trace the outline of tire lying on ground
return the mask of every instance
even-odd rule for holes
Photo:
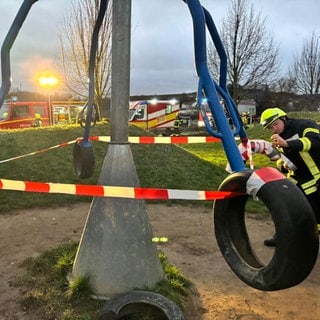
[[[78,141],[74,144],[73,153],[73,159],[74,169],[77,176],[83,179],[90,178],[94,172],[95,162],[93,147],[92,143],[89,141]]]
[[[319,243],[316,221],[312,210],[302,191],[288,179],[275,180],[264,184],[258,191],[257,196],[267,207],[272,217],[277,235],[277,243],[274,254],[270,262],[266,266],[259,261],[252,249],[245,224],[245,207],[249,196],[246,192],[246,184],[253,171],[249,170],[232,174],[225,179],[220,186],[219,190],[245,193],[242,196],[215,201],[213,209],[215,233],[218,245],[225,260],[236,275],[249,286],[264,291],[270,291],[288,288],[296,285],[303,281],[310,273],[317,259]]]
[[[133,291],[113,297],[106,302],[102,309],[98,320],[113,320],[130,319],[134,320],[143,319],[148,315],[148,319],[167,320],[184,320],[183,314],[178,306],[174,302],[159,294],[146,291]]]

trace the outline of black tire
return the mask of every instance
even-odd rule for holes
[[[91,142],[87,141],[79,141],[74,144],[73,153],[73,159],[74,169],[77,176],[83,179],[89,178],[93,175],[95,164],[95,159],[94,155],[93,146]]]
[[[296,285],[303,281],[310,273],[317,259],[319,243],[318,234],[316,230],[316,221],[312,210],[302,191],[288,179],[269,181],[258,191],[257,196],[266,206],[271,213],[277,235],[277,243],[274,254],[270,262],[266,266],[259,261],[252,249],[245,224],[245,206],[249,196],[247,194],[234,198],[215,201],[213,210],[214,218],[215,235],[222,254],[229,266],[240,279],[253,288],[265,291],[273,291],[288,288]],[[223,181],[219,190],[246,193],[246,183],[253,171],[249,170],[232,174]]]
[[[100,313],[98,320],[117,320],[134,319],[136,320],[144,318],[148,314],[150,319],[165,320],[184,320],[183,314],[178,306],[174,302],[159,294],[146,291],[133,291],[113,297],[105,303]]]

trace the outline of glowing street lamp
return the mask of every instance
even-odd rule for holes
[[[43,76],[39,78],[39,82],[41,86],[45,87],[50,88],[54,87],[58,82],[58,79],[56,77],[52,76],[48,76],[48,77]]]
[[[46,89],[47,89],[48,100],[49,116],[49,121],[50,125],[53,125],[53,112],[51,104],[51,99],[50,90],[58,84],[58,80],[56,77],[52,76],[42,76],[39,78],[39,82],[40,86]]]

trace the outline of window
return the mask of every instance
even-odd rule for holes
[[[144,108],[140,108],[137,112],[134,119],[143,119],[144,117],[144,110],[145,112]]]
[[[41,116],[45,116],[46,114],[46,107],[44,106],[34,106],[34,114],[38,114],[37,113],[41,115]]]
[[[165,111],[166,114],[170,114],[172,111],[172,105],[167,105]]]
[[[27,105],[23,105],[19,106],[14,106],[12,110],[12,114],[14,118],[20,117],[24,117],[29,116],[30,112],[29,114],[29,106]]]

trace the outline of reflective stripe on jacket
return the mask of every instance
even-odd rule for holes
[[[320,178],[320,127],[314,121],[302,119],[290,119],[285,121],[285,128],[280,136],[288,141],[288,147],[283,149],[283,153],[296,165],[297,169],[294,173],[290,173],[289,177],[293,178],[306,194],[311,194],[317,190],[317,182]]]

